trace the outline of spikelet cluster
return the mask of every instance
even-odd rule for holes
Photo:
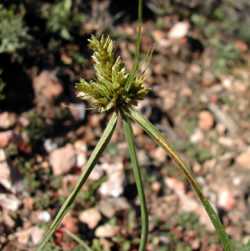
[[[113,109],[117,109],[131,105],[136,104],[138,100],[143,99],[148,92],[148,89],[144,87],[144,76],[137,73],[132,76],[128,72],[121,61],[120,57],[115,57],[113,43],[109,36],[105,37],[103,36],[99,39],[93,35],[89,40],[89,46],[93,51],[92,57],[94,61],[94,66],[96,74],[96,79],[88,82],[82,78],[79,83],[76,84],[76,88],[77,96],[87,101],[96,109],[101,112],[104,112]]]

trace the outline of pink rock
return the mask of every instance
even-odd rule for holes
[[[212,114],[208,111],[202,111],[201,113],[200,111],[199,118],[199,125],[200,129],[205,130],[203,131],[207,131],[209,130],[213,127],[214,123],[214,118]]]
[[[47,71],[43,71],[33,79],[33,86],[35,91],[36,97],[40,99],[42,97],[41,96],[49,100],[51,100],[56,97],[62,94],[63,90],[63,88],[56,76],[54,72]]]
[[[4,112],[2,113],[0,113],[0,128],[7,129],[15,125],[16,121],[16,115],[14,113]]]
[[[102,217],[101,216],[100,212],[95,208],[90,208],[80,213],[79,218],[80,221],[87,224],[90,229],[94,229],[98,224]]]
[[[5,194],[1,193],[0,196],[0,207],[4,208],[4,209],[12,211],[16,211],[19,207],[21,203],[19,199],[15,196],[11,194]]]
[[[13,138],[14,135],[12,131],[10,129],[9,131],[1,132],[0,133],[0,148],[4,148],[7,147]]]
[[[97,237],[102,238],[109,238],[113,237],[118,234],[119,230],[119,227],[118,226],[114,226],[110,224],[107,224],[100,226],[96,229],[95,234]]]
[[[248,148],[245,152],[241,153],[236,159],[236,163],[240,166],[244,168],[249,168],[250,170],[250,148]]]
[[[73,217],[71,214],[67,214],[64,218],[62,222],[63,227],[67,229],[69,231],[73,233],[77,233],[78,229],[78,222],[77,218]]]
[[[11,177],[10,170],[6,157],[6,155],[3,149],[0,149],[0,184],[4,186],[7,189],[11,190],[12,186],[11,181]]]
[[[161,163],[163,163],[166,159],[166,154],[165,150],[161,147],[156,147],[158,148],[155,148],[152,154],[157,161]]]
[[[17,240],[20,244],[25,245],[31,244],[32,245],[36,245],[41,241],[44,234],[44,230],[36,226],[33,226],[33,227],[23,230],[20,231],[16,233],[17,239]]]
[[[116,198],[120,196],[123,193],[125,177],[123,168],[123,164],[121,163],[112,164],[105,163],[101,165],[103,166],[102,167],[106,172],[108,177],[106,181],[100,186],[99,191],[103,196],[111,196]]]
[[[51,153],[49,157],[49,161],[51,165],[54,175],[61,175],[66,173],[70,171],[71,168],[75,166],[76,162],[76,156],[74,148],[71,144],[67,144],[67,145],[61,148],[55,150]]]
[[[218,203],[219,206],[224,209],[227,210],[227,211],[232,209],[233,207],[234,209],[235,204],[235,200],[233,195],[229,190],[225,189],[223,189],[223,190],[219,192]]]
[[[168,37],[171,39],[180,39],[186,36],[188,33],[190,26],[190,24],[189,23],[184,21],[185,22],[179,22],[174,25],[171,29],[168,34]]]

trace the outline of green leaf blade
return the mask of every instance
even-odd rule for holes
[[[151,137],[154,141],[164,149],[175,162],[186,178],[191,184],[198,196],[211,221],[215,228],[219,238],[223,246],[225,251],[233,251],[230,239],[226,233],[225,229],[218,216],[214,209],[208,200],[203,194],[200,186],[193,176],[193,175],[182,159],[178,155],[175,151],[170,145],[165,138],[155,126],[134,109],[132,107],[127,111],[125,111],[126,115],[139,124]]]
[[[73,190],[67,198],[60,209],[52,223],[46,233],[44,238],[41,243],[37,249],[37,251],[42,251],[44,247],[49,240],[52,236],[55,231],[60,224],[62,222],[63,218],[69,210],[76,197],[92,171],[99,157],[106,147],[111,137],[116,126],[117,120],[117,114],[115,113],[114,112],[110,120],[99,141],[96,146],[87,162],[85,171],[81,174],[77,183]]]
[[[140,202],[141,216],[141,235],[139,251],[145,251],[148,237],[148,230],[149,226],[148,219],[148,212],[147,208],[145,195],[143,185],[142,177],[136,152],[136,151],[133,132],[130,120],[128,117],[124,116],[123,121],[124,133],[128,144],[128,148],[134,175],[138,193],[139,198]]]

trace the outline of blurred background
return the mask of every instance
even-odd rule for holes
[[[91,111],[88,105],[75,97],[74,84],[82,77],[89,79],[95,78],[87,39],[93,34],[110,34],[115,42],[117,50],[127,67],[131,69],[135,49],[137,1],[128,0],[74,0],[43,1],[39,0],[7,1],[2,0],[0,4],[0,251],[31,250],[39,243],[47,226],[71,190],[84,167],[86,161],[104,129],[108,116]],[[213,203],[235,244],[236,250],[249,251],[250,229],[250,76],[249,52],[250,36],[250,4],[248,0],[189,0],[146,0],[144,4],[144,15],[141,63],[146,72],[146,85],[152,89],[146,99],[138,104],[138,109],[165,134],[191,167],[206,195]],[[45,250],[87,250],[71,237],[77,236],[95,251],[137,251],[140,233],[139,204],[122,131],[119,124],[118,129],[69,213]],[[139,157],[143,173],[150,218],[150,235],[147,251],[222,251],[210,222],[192,190],[163,151],[148,138],[139,127],[134,126]],[[152,60],[147,64],[146,56],[153,48]]]

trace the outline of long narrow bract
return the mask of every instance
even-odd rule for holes
[[[129,153],[135,179],[139,198],[140,202],[141,214],[141,237],[139,251],[145,251],[148,237],[148,213],[146,203],[145,193],[144,193],[142,177],[139,165],[135,146],[134,137],[130,121],[130,119],[125,116],[123,119],[124,132],[128,145]]]
[[[197,194],[205,209],[208,215],[218,234],[220,240],[223,245],[225,251],[233,251],[230,240],[228,236],[225,231],[224,227],[214,209],[208,200],[203,194],[200,186],[195,179],[193,175],[187,166],[170,145],[165,138],[155,126],[145,118],[139,112],[132,108],[130,108],[126,111],[124,111],[126,115],[136,122],[150,135],[152,139],[164,149],[175,162],[190,183]]]
[[[106,147],[111,137],[116,126],[117,120],[117,114],[114,112],[110,120],[99,141],[96,146],[87,162],[86,167],[86,168],[80,177],[77,184],[76,185],[71,193],[63,204],[49,228],[44,238],[38,248],[37,251],[42,251],[44,247],[48,241],[52,236],[56,229],[57,228],[73,203],[76,197],[89,176],[95,165],[99,157]]]

